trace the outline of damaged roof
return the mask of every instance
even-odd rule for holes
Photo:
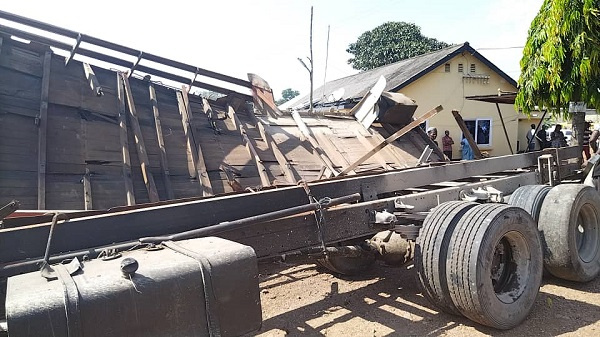
[[[314,104],[334,102],[355,101],[363,97],[376,82],[380,76],[384,76],[387,82],[385,91],[398,91],[461,53],[468,52],[497,73],[508,82],[516,87],[518,83],[473,48],[466,42],[462,44],[453,45],[439,50],[403,60],[394,63],[328,82],[314,91]],[[296,101],[291,108],[304,108],[309,106],[309,94]]]

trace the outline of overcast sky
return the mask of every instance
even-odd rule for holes
[[[326,79],[331,80],[356,73],[346,62],[352,56],[344,50],[362,33],[388,21],[412,22],[421,27],[423,34],[453,44],[467,41],[511,77],[518,79],[522,47],[525,42],[530,24],[544,0],[513,0],[403,1],[399,0],[339,1],[277,0],[231,1],[130,1],[123,0],[81,1],[57,0],[35,1],[3,1],[0,9],[74,30],[100,38],[225,74],[246,79],[249,72],[257,74],[267,80],[278,98],[283,89],[290,87],[306,94],[309,88],[308,73],[296,58],[309,56],[309,36],[310,6],[314,5],[314,33],[313,43],[315,66],[315,88],[323,84],[327,41],[327,28],[330,24],[329,58]]]

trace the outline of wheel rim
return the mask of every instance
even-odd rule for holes
[[[578,213],[576,225],[574,228],[577,251],[580,259],[587,263],[593,262],[599,250],[599,243],[600,237],[598,227],[598,219],[594,207],[589,204],[584,204]]]
[[[514,231],[510,231],[505,234],[497,243],[494,248],[490,273],[491,282],[495,293],[498,299],[503,302],[509,304],[514,302],[524,293],[528,283],[530,275],[530,252],[526,239],[521,233]]]

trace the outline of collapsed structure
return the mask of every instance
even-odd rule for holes
[[[246,81],[153,55],[1,11],[0,17],[74,39],[73,45],[0,25],[0,203],[9,204],[0,210],[0,277],[5,285],[5,321],[0,321],[0,327],[15,336],[38,335],[235,336],[259,329],[261,321],[256,260],[289,254],[308,255],[335,273],[357,274],[374,264],[376,257],[390,264],[405,264],[413,258],[423,293],[436,307],[498,329],[508,329],[520,323],[530,312],[541,283],[542,265],[555,276],[584,283],[600,274],[600,232],[597,227],[600,197],[593,188],[579,183],[581,176],[578,148],[562,148],[460,163],[447,163],[418,125],[442,110],[441,105],[415,118],[415,104],[406,97],[384,92],[376,85],[348,115],[282,113],[275,105],[269,84],[254,74]],[[132,62],[85,48],[87,43],[134,57]],[[204,88],[225,95],[215,100],[190,94],[190,87]],[[198,81],[199,75],[237,86],[237,90]],[[122,67],[117,71],[94,66],[93,59]],[[159,84],[157,78],[178,82],[182,89]],[[168,67],[190,72],[190,79],[168,71]],[[19,205],[11,199],[18,199],[22,206],[40,211],[14,212]],[[68,51],[66,56],[55,55],[50,47]],[[563,207],[558,217],[552,212],[559,201]],[[563,235],[568,240],[544,240]],[[13,37],[28,39],[29,43],[14,41]],[[76,54],[92,59],[79,62]]]

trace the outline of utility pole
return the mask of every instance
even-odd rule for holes
[[[309,73],[310,85],[310,96],[309,94],[310,100],[309,113],[312,114],[313,112],[313,72],[314,68],[313,57],[313,50],[312,46],[313,34],[313,6],[311,6],[310,27],[310,57],[307,57],[310,65],[310,69],[306,64],[300,57],[298,59],[302,65],[306,68]]]

